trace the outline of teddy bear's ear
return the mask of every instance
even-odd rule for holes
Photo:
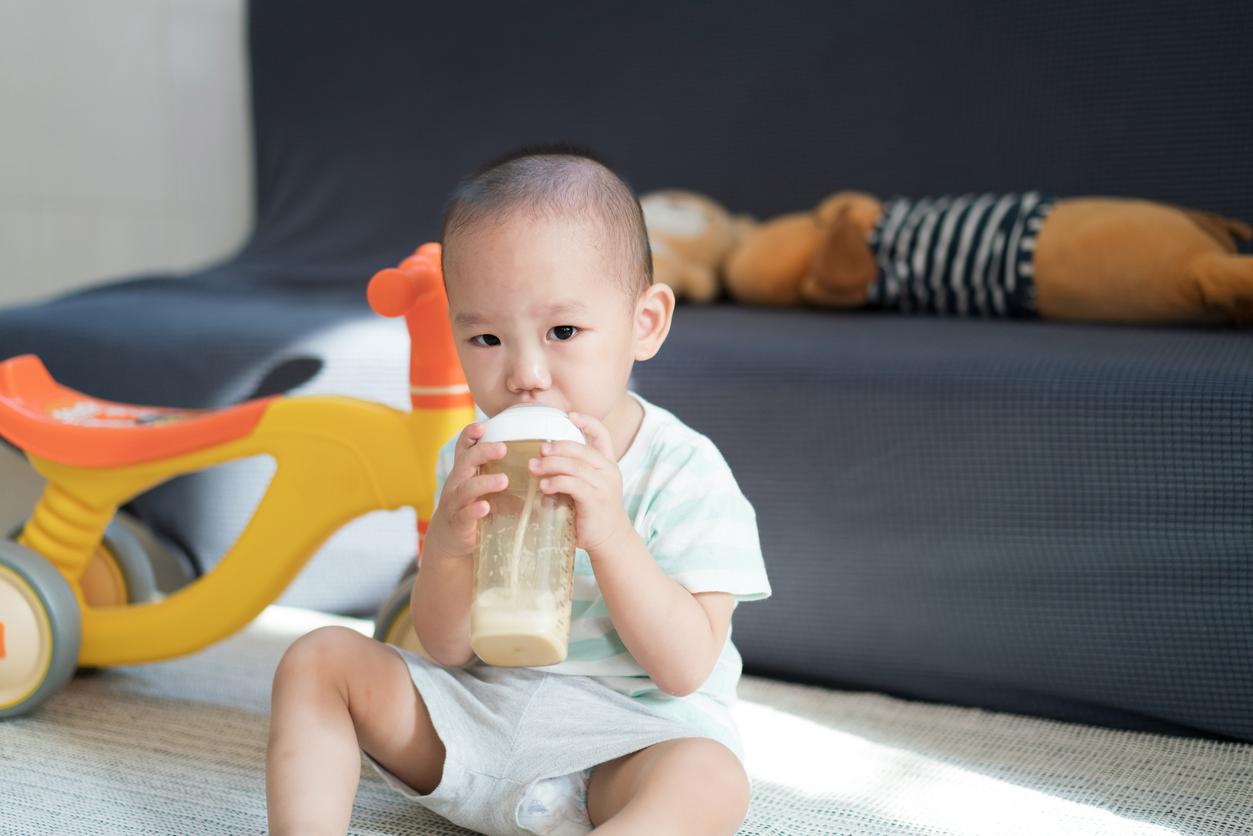
[[[828,226],[842,213],[847,212],[849,219],[868,231],[877,221],[882,212],[882,203],[874,196],[863,192],[841,191],[830,196],[821,202],[815,210],[817,222],[822,227]]]
[[[853,220],[853,207],[843,206],[823,231],[809,274],[803,284],[803,292],[807,299],[816,303],[845,307],[859,306],[865,303],[869,288],[877,279],[878,267],[862,227]]]
[[[752,214],[742,213],[732,216],[732,227],[734,234],[734,241],[737,246],[742,241],[761,224]]]

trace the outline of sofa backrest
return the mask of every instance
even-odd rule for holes
[[[672,185],[706,192],[732,209],[764,216],[806,209],[834,190],[859,189],[882,195],[1038,188],[1062,195],[1095,194],[1142,196],[1253,218],[1253,3],[1237,0],[1198,4],[1171,0],[1031,3],[945,2],[690,4],[663,2],[426,3],[325,0],[265,0],[250,8],[249,29],[256,144],[257,230],[243,256],[276,280],[365,282],[373,269],[437,234],[442,202],[460,174],[515,145],[564,139],[590,145],[612,160],[640,192]]]

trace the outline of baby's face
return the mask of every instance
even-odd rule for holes
[[[618,249],[611,247],[595,224],[574,219],[534,219],[515,215],[501,224],[485,222],[463,232],[446,254],[445,269],[454,340],[475,403],[489,416],[518,403],[539,403],[604,419],[623,399],[634,360],[633,316],[612,269],[624,269]]]

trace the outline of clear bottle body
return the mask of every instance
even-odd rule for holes
[[[548,495],[539,490],[538,478],[528,472],[528,461],[539,457],[542,440],[506,441],[506,457],[480,466],[480,473],[504,473],[510,478],[507,489],[487,495],[492,510],[480,522],[473,569],[474,587],[471,615],[470,643],[476,654],[488,664],[504,666],[539,666],[555,664],[565,659],[568,650],[574,546],[574,510],[572,498],[564,494]]]

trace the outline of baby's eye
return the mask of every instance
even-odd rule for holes
[[[573,338],[574,334],[580,330],[575,326],[563,325],[565,326],[557,326],[549,330],[557,341],[567,341]]]
[[[487,334],[473,336],[470,339],[471,344],[483,347],[489,347],[493,345],[499,345],[500,341],[495,335]],[[476,342],[480,339],[485,341],[487,344]]]

